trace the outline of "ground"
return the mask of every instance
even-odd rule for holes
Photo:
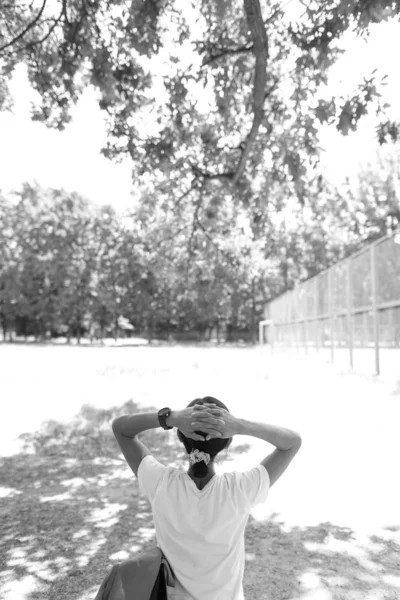
[[[303,446],[286,473],[271,490],[266,503],[253,510],[246,532],[246,567],[244,584],[246,600],[394,600],[400,597],[400,493],[398,481],[398,425],[400,421],[400,376],[375,378],[347,372],[344,366],[328,365],[323,354],[271,353],[260,348],[167,346],[72,347],[0,344],[0,390],[4,415],[0,422],[0,597],[5,600],[91,600],[111,565],[151,545],[154,534],[149,504],[139,493],[136,479],[123,461],[109,426],[114,415],[169,406],[180,409],[196,396],[213,395],[224,401],[235,415],[294,428],[302,434]],[[238,436],[222,459],[218,469],[241,469],[253,466],[273,448],[260,440]],[[185,465],[175,433],[154,430],[141,437],[158,459],[168,464]]]

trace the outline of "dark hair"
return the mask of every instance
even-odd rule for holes
[[[178,439],[183,443],[188,454],[195,449],[208,453],[210,455],[210,459],[213,460],[218,453],[230,445],[232,438],[213,438],[207,441],[194,440],[194,439],[186,437],[180,430],[177,431]],[[225,404],[218,400],[209,396],[202,398],[198,398],[192,401],[188,405],[189,408],[197,404],[212,403],[221,408],[223,408],[229,412],[229,410]],[[203,461],[201,461],[193,464],[192,469],[193,475],[200,478],[204,477],[208,474],[209,468],[207,464]],[[200,435],[205,435],[205,433],[201,431],[195,431]]]

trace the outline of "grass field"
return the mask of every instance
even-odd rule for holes
[[[270,353],[257,347],[126,346],[114,347],[7,345],[0,345],[0,390],[3,417],[0,421],[0,597],[5,600],[92,600],[110,565],[152,544],[153,530],[149,504],[139,493],[136,480],[122,460],[110,430],[110,420],[121,412],[169,406],[180,409],[196,396],[213,395],[224,401],[235,415],[298,429],[303,439],[302,449],[280,481],[271,490],[267,502],[254,510],[246,532],[245,600],[394,600],[400,598],[400,502],[399,467],[400,377],[376,378],[347,373],[343,368],[329,366],[321,356],[305,357],[299,354]],[[260,440],[237,436],[219,469],[244,469],[255,465],[273,448]],[[173,465],[186,465],[174,434],[157,430],[143,435],[143,439],[160,460]]]

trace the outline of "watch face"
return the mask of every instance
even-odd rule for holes
[[[160,410],[158,414],[160,415],[158,416],[165,416],[169,414],[170,410],[169,408],[164,408]]]

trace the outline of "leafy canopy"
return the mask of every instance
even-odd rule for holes
[[[70,110],[88,83],[96,87],[100,107],[107,114],[108,140],[104,153],[113,159],[125,154],[132,156],[136,177],[158,177],[158,187],[170,180],[169,190],[197,190],[202,187],[211,195],[222,188],[241,197],[254,196],[251,183],[260,171],[267,172],[271,182],[289,182],[300,200],[304,200],[308,169],[318,162],[317,122],[333,123],[344,135],[354,129],[373,101],[380,115],[378,134],[380,142],[398,138],[397,124],[388,122],[379,103],[379,83],[374,75],[355,83],[354,96],[345,98],[320,98],[320,85],[326,82],[329,68],[340,54],[339,41],[345,32],[352,28],[362,35],[368,35],[368,26],[398,15],[399,4],[383,0],[333,0],[304,2],[300,20],[292,23],[289,17],[292,3],[256,0],[203,0],[199,2],[176,0],[39,0],[4,4],[0,38],[0,66],[3,82],[0,92],[3,107],[8,102],[7,81],[17,63],[25,62],[31,83],[40,95],[40,101],[33,109],[33,118],[62,129],[70,120]]]

